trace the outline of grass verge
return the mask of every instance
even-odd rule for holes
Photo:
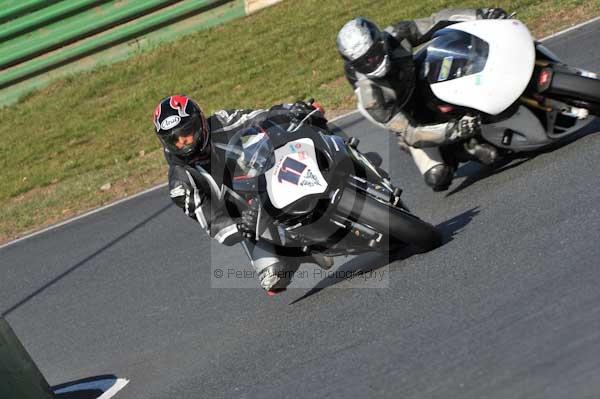
[[[17,104],[0,110],[0,242],[7,241],[35,228],[39,228],[134,193],[166,179],[166,167],[153,132],[150,115],[158,100],[170,94],[185,93],[197,99],[207,112],[230,107],[267,107],[273,104],[311,96],[317,98],[334,115],[353,108],[352,92],[342,76],[342,65],[335,48],[335,35],[344,22],[357,15],[364,15],[384,26],[395,21],[426,16],[439,9],[453,7],[484,7],[490,5],[479,1],[427,0],[418,2],[406,1],[342,0],[327,2],[312,0],[288,0],[251,16],[189,36],[117,64],[69,77],[28,96]],[[499,0],[493,5],[517,12],[539,38],[600,14],[600,1],[566,0]]]

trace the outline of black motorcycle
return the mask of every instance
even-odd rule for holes
[[[358,140],[354,138],[346,139],[311,125],[290,126],[286,128],[270,121],[241,130],[224,147],[227,161],[221,196],[231,216],[236,218],[245,208],[254,207],[258,210],[257,230],[250,240],[267,240],[280,255],[301,256],[317,253],[329,256],[356,254],[371,251],[390,252],[409,245],[420,251],[429,251],[441,245],[443,236],[432,225],[423,221],[409,211],[400,198],[401,190],[392,186],[386,173],[371,163],[357,148]]]

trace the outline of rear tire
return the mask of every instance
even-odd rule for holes
[[[547,94],[551,97],[564,102],[575,107],[588,109],[590,113],[596,116],[600,116],[600,79],[582,76],[574,72],[569,72],[559,71],[554,74],[551,86]]]

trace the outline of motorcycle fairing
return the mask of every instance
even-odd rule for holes
[[[447,73],[452,65],[446,65],[445,69],[436,80],[444,80],[430,85],[435,96],[445,102],[478,110],[491,115],[497,115],[504,111],[520,97],[527,87],[533,73],[535,62],[535,53],[534,40],[526,26],[518,20],[479,20],[459,23],[448,27],[444,31],[452,30],[465,32],[486,42],[490,46],[485,66],[480,72],[449,80],[439,78],[447,78]],[[448,64],[453,61],[448,57],[446,63]]]
[[[501,148],[509,149],[515,152],[530,151],[536,150],[548,145],[549,141],[549,134],[538,118],[531,110],[524,106],[520,106],[515,114],[508,118],[492,124],[486,124],[482,126],[482,135],[485,140]],[[595,118],[588,118],[581,120],[573,120],[572,124],[567,127],[563,127],[557,124],[554,130],[551,134],[557,136],[565,137],[579,131],[592,122]]]
[[[268,196],[273,206],[279,210],[302,198],[314,194],[321,194],[327,190],[328,185],[318,165],[314,141],[308,137],[290,142],[283,146],[275,150],[275,164],[265,174]]]
[[[518,151],[533,150],[547,144],[548,140],[545,129],[537,117],[529,109],[524,106],[520,106],[516,112],[510,118],[491,124],[482,125],[482,136],[488,141],[498,147]]]

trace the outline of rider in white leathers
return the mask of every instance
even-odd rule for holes
[[[413,57],[413,48],[429,41],[435,32],[445,27],[458,22],[477,19],[495,19],[506,18],[507,14],[503,9],[447,9],[423,19],[399,22],[382,31],[372,22],[364,18],[356,18],[345,24],[338,34],[337,47],[345,63],[345,74],[355,91],[358,108],[367,119],[398,134],[400,147],[409,151],[428,185],[437,191],[447,189],[451,183],[456,166],[455,162],[443,158],[438,147],[471,137],[480,130],[480,121],[476,118],[468,116],[448,121],[440,121],[424,108],[416,88],[416,75]],[[490,163],[497,158],[496,150],[492,146],[477,143],[470,152],[485,163]]]

